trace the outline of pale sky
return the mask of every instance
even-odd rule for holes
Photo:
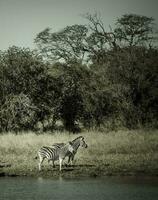
[[[101,16],[104,23],[107,28],[115,22],[115,20],[125,14],[133,13],[134,14],[139,14],[154,18],[157,25],[158,25],[158,0],[0,0],[0,50],[5,50],[10,46],[15,45],[21,47],[26,47],[35,48],[34,39],[36,35],[47,27],[52,28],[52,31],[57,31],[69,25],[78,24],[84,24],[88,22],[80,16],[88,12],[92,14],[96,12],[100,13]]]

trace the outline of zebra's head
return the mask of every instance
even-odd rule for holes
[[[68,142],[68,151],[72,153],[74,152],[74,150],[72,142]]]
[[[84,148],[87,148],[88,146],[85,141],[83,136],[81,136],[80,141],[80,146]]]

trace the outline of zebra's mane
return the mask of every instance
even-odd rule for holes
[[[72,141],[72,143],[81,138],[85,138],[82,136],[80,136],[76,138]]]

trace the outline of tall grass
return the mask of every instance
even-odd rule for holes
[[[75,158],[76,160],[75,165],[77,165],[79,171],[82,167],[87,173],[93,170],[97,170],[101,172],[137,171],[141,171],[150,172],[158,169],[158,130],[148,132],[137,130],[139,131],[122,131],[106,133],[94,132],[86,132],[82,133],[88,145],[87,149],[80,148]],[[65,133],[58,133],[37,135],[32,132],[27,133],[21,133],[17,135],[11,133],[0,135],[0,163],[3,162],[10,163],[12,167],[8,168],[4,168],[3,171],[10,172],[21,173],[19,172],[28,174],[31,172],[33,173],[38,171],[37,162],[34,158],[37,154],[38,149],[43,145],[48,146],[54,143],[59,142],[64,142],[72,140],[80,135],[76,135]],[[46,161],[44,164],[43,170],[55,170],[50,167]],[[77,168],[74,168],[74,174]],[[94,166],[91,168],[87,166]]]

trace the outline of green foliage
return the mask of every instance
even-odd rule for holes
[[[89,128],[95,127],[101,129],[110,129],[115,130],[122,126],[129,128],[135,128],[151,124],[157,128],[157,118],[158,86],[157,82],[158,72],[158,48],[151,46],[156,38],[152,18],[133,14],[125,15],[118,19],[115,27],[109,31],[105,30],[104,25],[100,18],[96,15],[87,14],[86,18],[89,22],[88,26],[82,25],[76,25],[68,26],[59,32],[51,33],[50,27],[38,34],[35,41],[39,48],[41,57],[37,52],[22,48],[12,47],[5,51],[0,53],[0,91],[2,95],[0,102],[1,111],[0,114],[1,131],[29,129],[34,129],[39,122],[43,125],[42,130],[53,130],[56,126],[56,121],[62,122],[65,129],[69,131],[76,132],[80,130],[80,127]]]
[[[65,61],[67,64],[72,63],[81,63],[84,58],[85,51],[84,50],[84,44],[87,32],[88,32],[86,26],[82,25],[71,25],[73,26],[68,26],[62,30],[58,32],[53,33],[49,32],[52,30],[49,28],[47,28],[43,31],[38,34],[35,40],[35,41],[43,55],[48,59],[59,61]]]
[[[82,88],[84,84],[84,80],[85,76],[88,71],[85,66],[79,65],[72,65],[68,66],[64,64],[56,63],[58,64],[53,65],[51,70],[50,71],[52,77],[58,82],[60,86],[59,91],[58,89],[59,93],[58,101],[55,108],[57,118],[62,120],[65,127],[68,131],[73,131],[73,132],[77,131],[77,124],[76,126],[77,121],[79,121],[82,115],[83,111],[83,98],[82,94],[83,92]]]
[[[36,55],[33,51],[31,51],[28,49],[23,49],[16,47],[13,46],[6,51],[2,52],[0,56],[0,68],[2,73],[1,74],[1,81],[2,85],[1,86],[1,90],[4,95],[7,95],[11,93],[17,94],[21,92],[22,91],[32,96],[32,95],[40,85],[38,87],[37,81],[40,82],[40,78],[42,79],[43,74],[45,70],[44,64],[42,63],[42,59]]]
[[[131,46],[140,45],[144,45],[145,43],[149,43],[148,44],[152,41],[154,37],[153,36],[154,29],[153,28],[153,23],[154,20],[155,19],[144,16],[133,14],[126,14],[119,18],[116,23],[117,27],[114,31],[117,38],[123,45]]]
[[[157,83],[156,78],[158,74],[158,64],[157,60],[158,56],[158,50],[154,49],[148,49],[144,47],[130,47],[126,48],[123,48],[120,50],[113,53],[113,57],[110,61],[109,67],[107,68],[106,73],[109,80],[114,87],[116,92],[119,103],[119,107],[117,107],[118,111],[124,118],[125,126],[134,128],[139,124],[144,124],[156,117],[155,109],[156,111],[157,109],[156,103],[158,98],[157,93]],[[118,92],[116,89],[119,87]]]
[[[1,132],[12,131],[17,131],[24,130],[33,129],[33,128],[35,121],[35,112],[36,108],[32,103],[28,96],[23,94],[23,93],[18,94],[20,95],[9,95],[7,96],[5,101],[1,108],[0,115],[0,125],[1,129],[0,130]]]
[[[1,70],[0,78],[1,86],[0,88],[2,96],[0,104],[1,106],[2,114],[1,118],[6,118],[3,120],[12,120],[12,116],[7,113],[3,115],[5,113],[5,109],[8,105],[8,109],[12,104],[15,108],[14,103],[15,99],[21,99],[21,93],[27,97],[36,108],[34,111],[35,112],[34,117],[34,122],[43,121],[47,117],[52,114],[52,109],[54,93],[54,89],[55,85],[52,79],[48,74],[48,65],[43,62],[41,57],[37,56],[36,52],[27,49],[15,47],[10,47],[7,51],[1,52],[0,57],[0,72]],[[19,114],[16,116],[19,116],[19,120],[24,120],[20,118],[22,110],[18,110]],[[22,129],[22,124],[20,127],[17,123],[16,125],[17,119],[14,126]],[[30,129],[35,125],[30,123]],[[0,129],[9,129],[4,127],[3,127]],[[24,97],[22,99],[24,102]],[[5,126],[3,122],[2,125]],[[25,129],[25,125],[23,128]],[[3,111],[4,108],[4,112]]]

